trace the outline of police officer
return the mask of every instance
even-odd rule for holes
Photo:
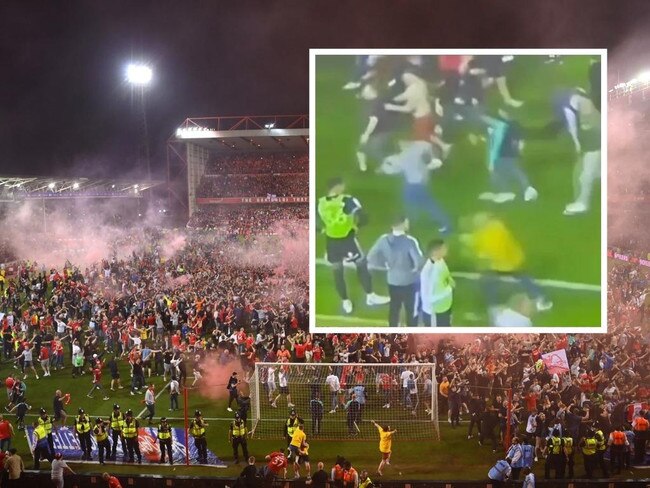
[[[239,463],[238,451],[239,453],[238,445],[242,447],[243,456],[244,460],[248,459],[247,438],[247,430],[245,422],[237,412],[235,415],[235,420],[231,422],[229,432],[229,440],[232,446],[235,463]]]
[[[106,423],[100,418],[96,418],[95,425],[93,432],[97,443],[99,460],[100,464],[105,464],[103,459],[111,459],[111,449],[107,427]]]
[[[133,418],[133,412],[129,409],[126,413],[123,430],[123,435],[125,439],[129,458],[127,462],[134,462],[134,454],[137,455],[139,465],[142,461],[142,458],[139,446],[138,434],[138,430],[140,426],[138,420]]]
[[[33,434],[33,445],[35,446],[33,451],[34,459],[34,469],[38,470],[40,466],[40,461],[41,457],[45,457],[52,463],[53,457],[49,449],[46,430],[37,420],[33,424],[34,429]]]
[[[574,439],[568,435],[562,438],[563,443],[564,463],[565,466],[568,467],[568,478],[573,480],[574,476]],[[565,473],[563,469],[561,478],[564,478]]]
[[[554,429],[551,436],[547,440],[547,444],[546,448],[547,452],[547,456],[545,466],[545,479],[549,479],[551,469],[555,469],[555,479],[561,479],[564,472],[564,461],[565,459],[563,450],[564,444],[562,437],[561,439],[559,429]]]
[[[208,424],[203,419],[200,411],[196,409],[194,418],[190,423],[190,433],[194,439],[195,445],[198,451],[198,462],[201,464],[207,464],[207,442],[205,432],[205,428]]]
[[[607,449],[607,440],[603,432],[599,426],[595,432],[595,437],[597,442],[596,453],[596,463],[602,470],[604,479],[608,477],[608,471],[607,466],[604,459],[604,455]]]
[[[75,423],[75,431],[79,440],[80,447],[83,453],[82,460],[92,460],[91,453],[92,446],[91,435],[91,426],[90,419],[87,417],[83,408],[79,408],[78,413],[79,414],[76,418]]]
[[[112,451],[110,457],[113,462],[116,458],[116,452],[119,438],[122,448],[123,456],[126,460],[127,454],[127,449],[125,439],[123,435],[124,420],[124,416],[120,410],[120,406],[114,403],[112,412],[109,419],[110,423],[112,439]]]
[[[287,445],[290,444],[294,433],[300,424],[303,423],[302,419],[298,418],[295,410],[290,411],[290,415],[285,424],[285,436],[287,441]]]
[[[359,488],[371,488],[374,486],[372,480],[369,478],[368,473],[365,469],[361,473],[359,480]]]
[[[596,460],[596,454],[597,442],[594,431],[590,428],[587,432],[585,437],[581,440],[580,445],[583,454],[584,464],[587,479],[591,479],[593,476],[593,472]]]
[[[54,455],[54,444],[52,430],[53,424],[52,426],[52,421],[51,417],[47,414],[45,409],[41,407],[40,412],[40,416],[38,419],[38,423],[43,426],[47,435],[47,439],[49,448],[51,454]]]
[[[169,425],[166,417],[162,417],[159,424],[157,437],[158,437],[161,455],[159,462],[161,464],[165,464],[165,449],[168,455],[170,465],[173,465],[172,448],[172,439],[171,428]]]

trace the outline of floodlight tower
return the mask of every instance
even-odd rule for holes
[[[140,137],[138,151],[138,162],[141,167],[146,167],[147,175],[147,179],[151,181],[151,167],[146,106],[146,91],[152,80],[153,76],[153,71],[148,65],[140,63],[130,63],[126,69],[126,80],[131,87],[132,104],[137,111],[140,122]]]

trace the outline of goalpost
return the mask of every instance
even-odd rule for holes
[[[286,423],[292,411],[303,420],[308,437],[329,440],[356,439],[363,440],[378,440],[377,431],[371,421],[397,430],[396,436],[406,439],[421,440],[440,439],[438,416],[437,385],[434,363],[391,364],[359,363],[257,363],[250,378],[252,435],[260,439],[279,439],[284,437]]]

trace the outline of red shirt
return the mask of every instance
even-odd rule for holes
[[[295,344],[294,347],[296,358],[303,359],[305,358],[305,345],[303,344]]]
[[[44,345],[41,349],[40,354],[40,360],[45,360],[49,359],[49,348],[45,346]]]
[[[112,476],[110,476],[108,480],[108,484],[109,488],[122,488],[122,486],[118,479],[116,477]]]
[[[270,454],[270,459],[268,463],[268,467],[274,474],[278,474],[284,470],[287,466],[287,460],[285,456],[282,452],[274,452]]]
[[[322,350],[320,346],[315,346],[313,349],[313,360],[316,362],[320,362],[322,358]]]
[[[92,370],[93,374],[93,381],[94,383],[98,383],[101,381],[102,373],[100,368],[96,368]]]
[[[464,63],[464,56],[460,55],[439,55],[438,58],[439,69],[444,72],[460,72],[461,67]]]
[[[5,419],[5,420],[0,421],[0,439],[9,439],[11,436],[11,430],[9,421]]]

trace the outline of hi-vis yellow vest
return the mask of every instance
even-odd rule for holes
[[[123,434],[125,438],[133,438],[137,437],[137,429],[136,424],[134,420],[133,419],[130,423],[126,422],[125,423],[123,429]]]
[[[171,434],[169,426],[165,427],[162,426],[162,423],[158,428],[158,438],[162,440],[170,439],[171,438]]]
[[[244,422],[233,422],[232,425],[232,433],[233,437],[243,437],[246,435],[247,431],[246,426]]]

